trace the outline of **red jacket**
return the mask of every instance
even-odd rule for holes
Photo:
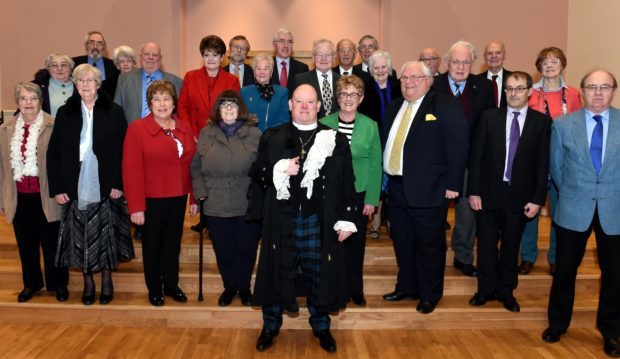
[[[213,91],[209,92],[206,68],[204,66],[199,69],[187,72],[184,78],[182,87],[178,102],[178,113],[181,121],[189,124],[195,137],[198,138],[201,130],[207,123],[212,108],[218,96],[225,90],[231,89],[239,93],[240,89],[239,81],[237,77],[225,71],[220,69],[217,76]]]
[[[196,145],[191,131],[188,125],[176,119],[176,128],[172,132],[175,138],[179,140],[183,147],[183,154],[179,159],[177,144],[171,136],[165,134],[163,130],[155,120],[151,113],[147,117],[131,123],[128,128],[124,143],[122,169],[125,194],[130,214],[146,210],[146,198],[163,198],[187,195],[191,190],[191,182],[189,168],[196,150]]]

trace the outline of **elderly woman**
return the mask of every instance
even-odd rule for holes
[[[351,298],[354,303],[361,306],[366,304],[363,289],[363,267],[367,221],[368,217],[373,214],[379,201],[382,173],[382,154],[378,126],[376,122],[358,112],[358,107],[364,98],[364,82],[358,77],[354,75],[339,78],[336,85],[336,90],[339,107],[339,111],[320,120],[320,122],[346,135],[349,141],[351,150],[355,177],[355,186],[358,198],[357,213],[355,225],[358,230],[347,243],[350,247],[352,262],[351,268],[352,272],[350,285],[351,289]]]
[[[564,83],[563,72],[567,65],[567,60],[562,50],[556,47],[549,47],[541,50],[538,55],[535,64],[537,69],[542,76],[540,81],[533,85],[533,89],[528,103],[530,108],[546,114],[553,119],[578,110],[582,107],[581,96],[579,90]],[[532,220],[527,223],[522,235],[521,248],[522,261],[519,267],[519,273],[528,275],[536,261],[538,253],[538,215]],[[550,232],[550,246],[547,257],[551,275],[555,270],[555,255],[556,241],[555,230],[552,225]],[[555,213],[558,195],[555,185],[551,182],[549,190],[549,197],[551,216]]]
[[[113,298],[113,287],[111,271],[116,269],[120,261],[130,260],[134,255],[129,229],[129,221],[123,197],[121,169],[122,159],[122,146],[127,126],[122,108],[114,103],[110,97],[100,90],[102,80],[101,73],[97,68],[84,63],[73,70],[73,78],[78,92],[59,109],[47,152],[47,167],[49,183],[49,193],[62,207],[62,211],[56,258],[56,266],[71,266],[81,270],[84,277],[83,304],[89,305],[95,302],[95,285],[92,272],[102,271],[100,304],[108,304]]]
[[[267,129],[290,121],[288,105],[288,89],[272,83],[271,78],[273,72],[274,64],[273,58],[269,54],[261,53],[253,58],[252,67],[254,72],[255,84],[247,86],[241,89],[240,94],[250,114],[256,116],[258,123],[258,128],[263,132]]]
[[[370,83],[366,83],[365,95],[364,99],[360,105],[359,111],[377,122],[381,128],[386,107],[392,100],[401,97],[400,82],[396,77],[392,76],[393,72],[390,53],[379,50],[373,53],[369,58],[368,62],[369,66],[369,71],[373,79]],[[382,201],[381,199],[376,212],[372,216],[369,236],[374,239],[380,238],[380,234],[379,230],[381,225],[382,217]]]
[[[0,214],[6,216],[7,222],[12,223],[19,251],[22,269],[23,289],[18,295],[17,302],[26,302],[39,290],[45,286],[48,291],[55,291],[57,301],[64,301],[68,299],[68,271],[66,267],[55,267],[54,262],[59,227],[60,207],[53,199],[49,197],[45,155],[54,123],[53,117],[41,111],[42,91],[38,85],[31,83],[18,83],[15,88],[15,100],[19,110],[17,115],[0,126]],[[45,282],[41,272],[39,248],[43,251]]]
[[[136,64],[135,53],[133,49],[128,46],[122,45],[114,49],[113,54],[113,61],[116,67],[121,73],[126,72],[130,72],[135,68]]]
[[[61,53],[50,53],[47,57],[45,63],[45,68],[40,70],[35,74],[35,78],[32,82],[37,84],[41,87],[42,93],[42,110],[54,116],[60,107],[65,104],[68,99],[74,92],[74,85],[71,79],[71,73],[75,65],[73,59],[66,55]]]
[[[195,140],[189,125],[179,120],[176,115],[177,97],[174,85],[168,81],[155,81],[148,88],[146,96],[151,113],[139,121],[132,122],[128,129],[124,144],[123,165],[123,178],[131,220],[134,224],[143,226],[142,234],[144,275],[148,290],[149,302],[154,306],[164,306],[164,295],[172,297],[177,302],[187,302],[187,297],[178,285],[179,277],[179,257],[184,218],[188,195],[191,189],[190,174],[190,164],[196,150]],[[190,204],[190,212],[193,216],[197,211],[197,204]]]
[[[250,184],[249,169],[255,159],[261,132],[254,124],[248,121],[248,112],[240,96],[231,89],[220,94],[212,111],[210,122],[201,132],[198,143],[198,148],[191,167],[192,181],[195,197],[205,199],[204,213],[206,217],[206,223],[216,256],[218,266],[225,288],[218,301],[219,306],[229,306],[236,294],[240,296],[242,304],[248,307],[251,303],[250,281],[255,261],[260,231],[260,223],[246,221],[245,216],[248,205],[247,193]]]

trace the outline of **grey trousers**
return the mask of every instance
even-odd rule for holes
[[[465,264],[473,264],[474,259],[473,250],[476,232],[476,226],[475,213],[469,205],[467,197],[464,196],[459,198],[455,205],[455,223],[451,240],[451,247],[455,254],[455,258],[459,261]],[[467,193],[467,186],[468,170],[465,170],[464,188],[463,192]]]

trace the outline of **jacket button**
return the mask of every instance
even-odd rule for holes
[[[351,209],[351,207],[347,207],[347,211],[350,211]]]

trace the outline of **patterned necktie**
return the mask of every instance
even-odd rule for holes
[[[510,131],[509,139],[509,143],[508,160],[505,176],[508,180],[509,184],[511,181],[512,169],[514,160],[520,137],[520,127],[518,119],[520,113],[516,111],[513,111],[513,118]]]
[[[280,72],[280,77],[279,82],[280,80],[280,86],[287,88],[285,87],[287,87],[288,71],[287,73],[286,61],[282,61],[281,63],[282,67],[281,74]]]
[[[499,107],[499,93],[497,81],[498,75],[492,75],[492,86],[494,99],[495,103],[495,107]]]
[[[460,85],[459,83],[454,83],[455,89],[456,90],[455,93],[455,97],[457,97],[457,98],[461,96]]]
[[[330,84],[328,80],[328,75],[324,73],[322,75],[323,79],[322,90],[322,100],[323,106],[325,110],[325,115],[327,115],[331,113],[332,103],[332,92]]]
[[[399,173],[401,168],[402,157],[402,153],[404,148],[404,144],[412,119],[412,110],[413,102],[410,102],[407,107],[403,116],[401,119],[398,129],[393,141],[392,148],[388,164],[388,167],[392,174],[395,175]]]
[[[145,96],[143,108],[143,117],[151,113],[148,103]],[[146,77],[146,88],[148,92],[148,88],[150,85],[154,80],[153,76],[147,74]]]
[[[596,124],[593,131],[589,150],[591,159],[597,174],[599,173],[602,165],[602,156],[603,136],[603,132],[602,115],[595,115],[592,117],[596,122]]]

